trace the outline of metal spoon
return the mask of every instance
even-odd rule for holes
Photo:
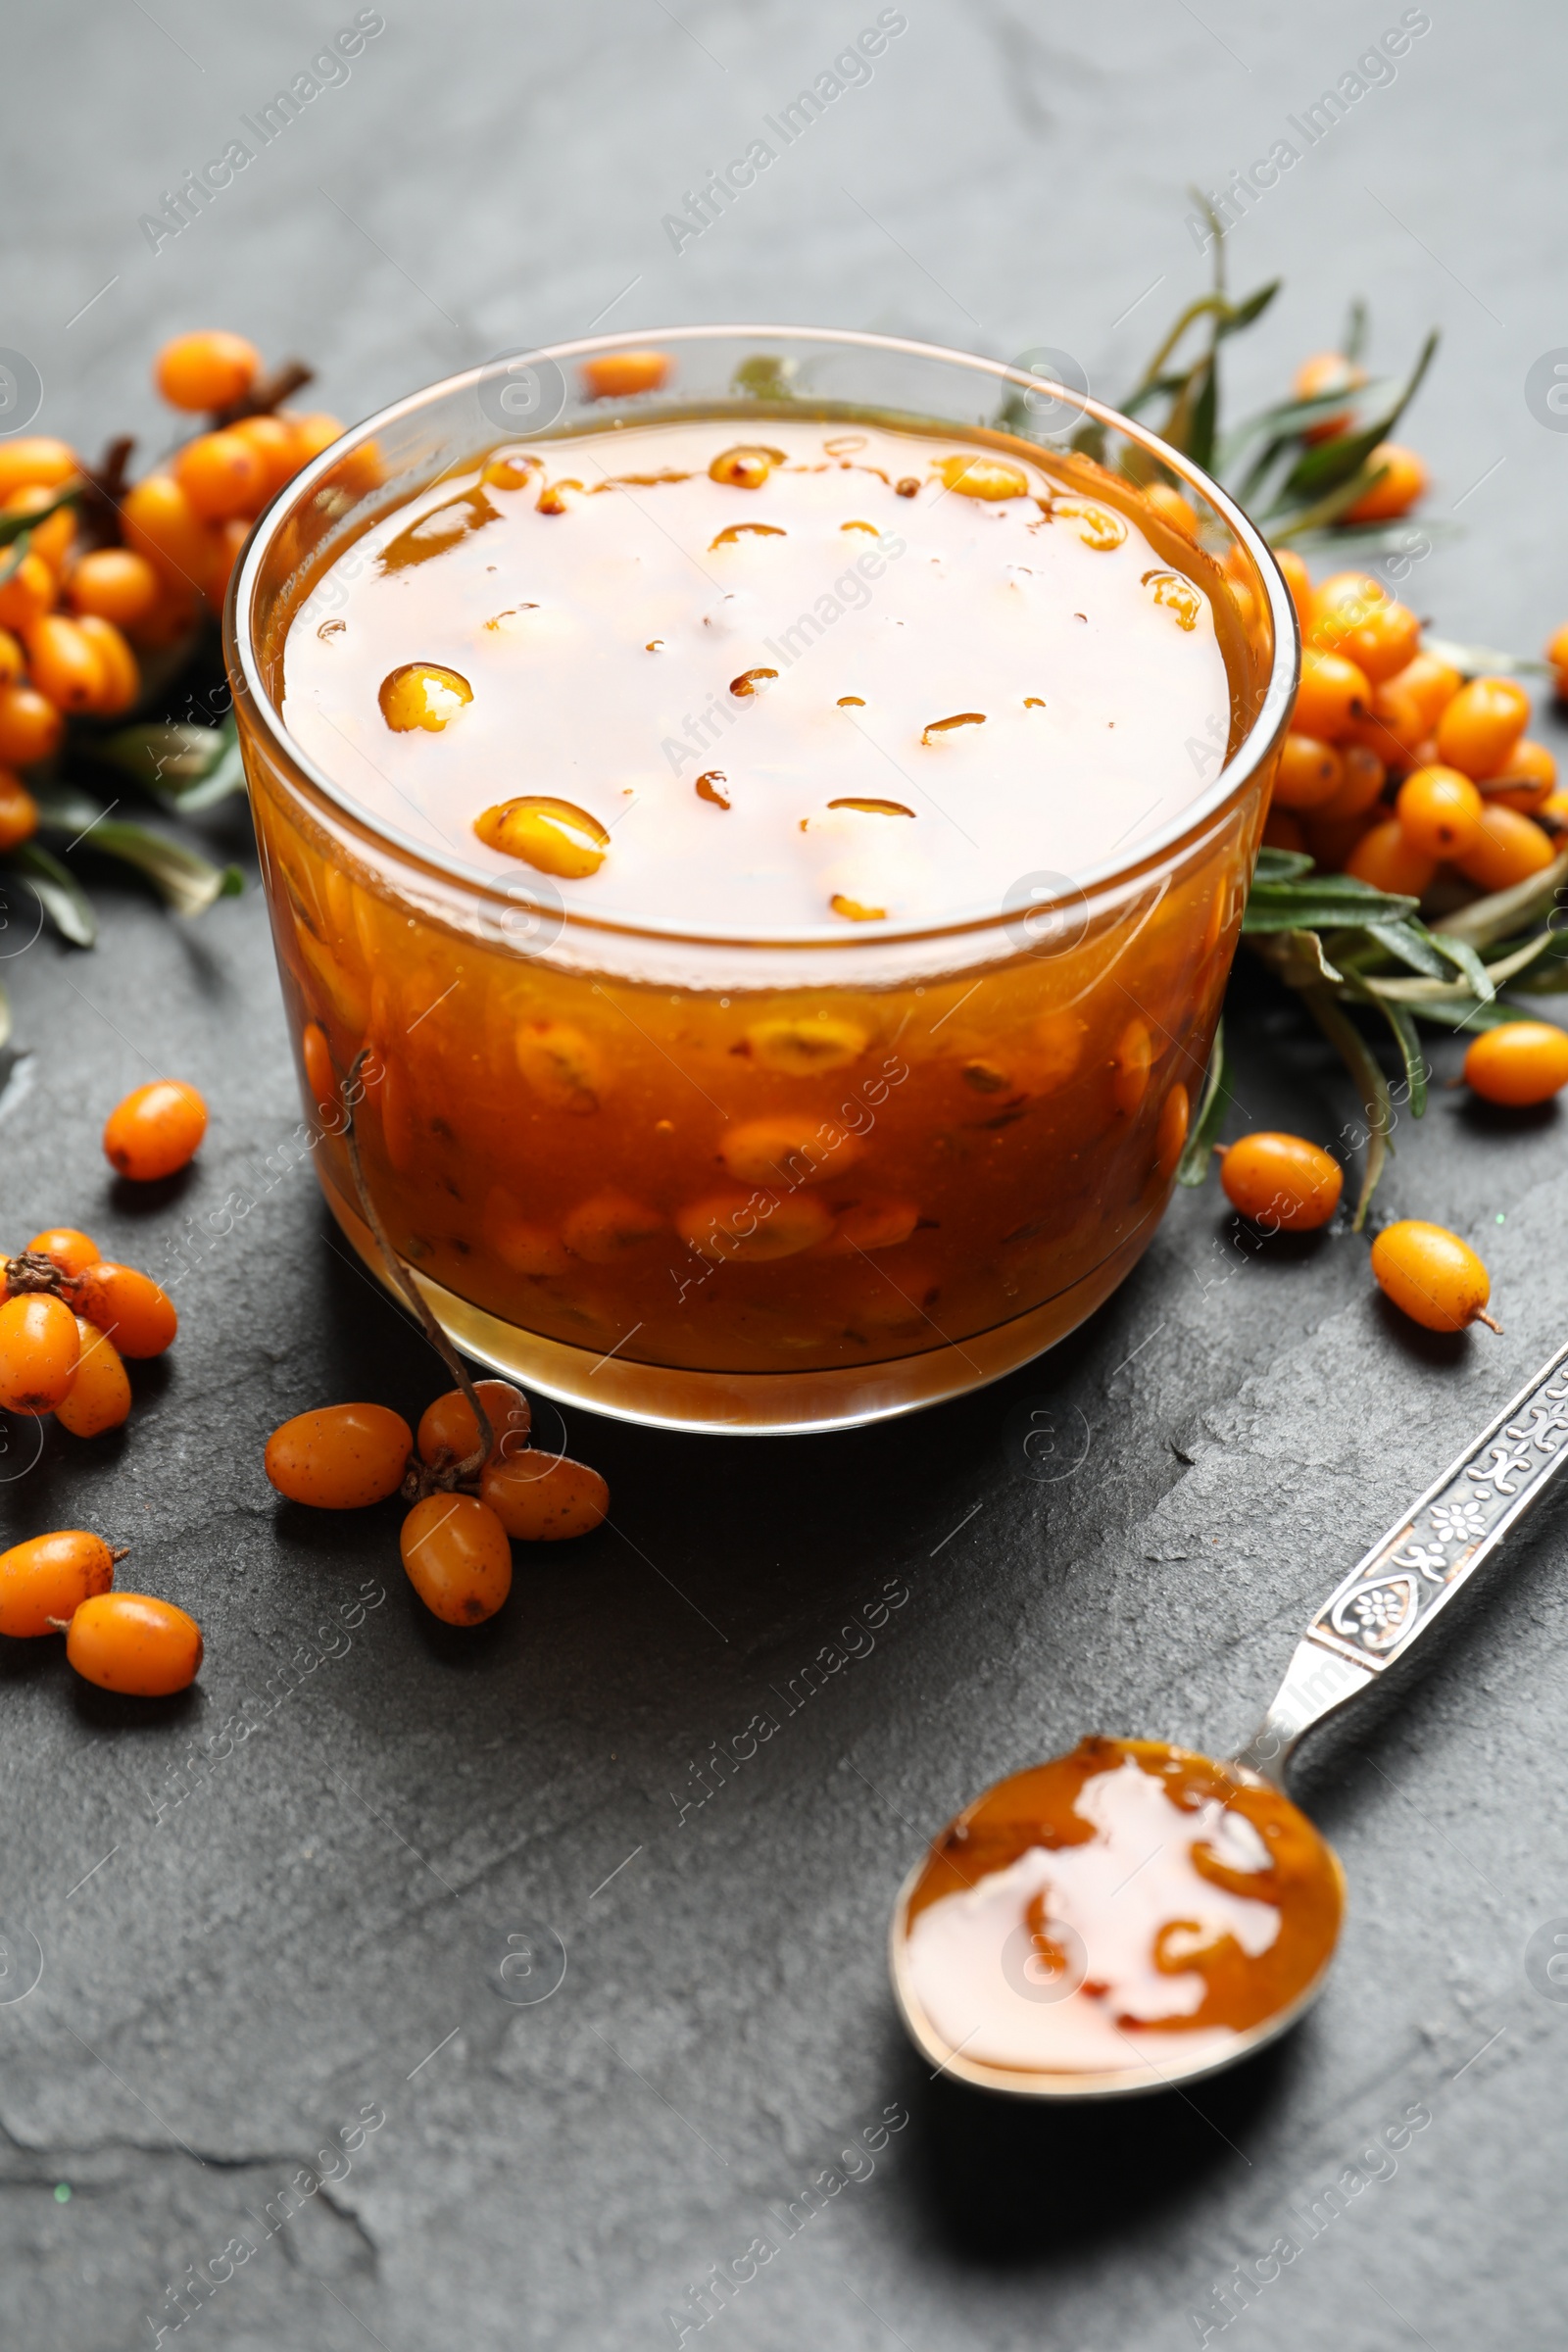
[[[1562,1348],[1335,1589],[1312,1619],[1253,1738],[1225,1764],[1146,1743],[1101,1741],[997,1784],[947,1828],[903,1885],[893,1916],[889,1963],[898,2008],[918,2049],[937,2068],[980,2087],[1044,2098],[1104,2097],[1173,2086],[1234,2065],[1289,2030],[1321,1991],[1338,1937],[1343,1874],[1336,1856],[1285,1794],[1285,1771],[1303,1733],[1370,1689],[1412,1645],[1543,1494],[1568,1455],[1568,1347]],[[1311,1972],[1263,2013],[1268,1973],[1288,1937],[1291,1897],[1281,1896],[1273,1935],[1250,1888],[1288,1885],[1287,1856],[1301,1864],[1299,1883],[1317,1905],[1304,1942]],[[1203,2025],[1196,2011],[1215,2008],[1214,1983],[1241,1990],[1242,2025]],[[1054,1833],[1030,1839],[1043,1790],[1055,1790]],[[1208,1917],[1168,1917],[1171,1904]]]

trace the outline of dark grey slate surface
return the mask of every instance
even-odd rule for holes
[[[5,1240],[66,1215],[155,1271],[193,1231],[175,1354],[144,1372],[125,1441],[11,1451],[0,1469],[7,1531],[87,1520],[133,1544],[136,1573],[201,1616],[210,1661],[190,1700],[138,1711],[74,1687],[51,1644],[0,1658],[1,1913],[14,1967],[36,1936],[42,1981],[0,2012],[0,2218],[6,2343],[83,2352],[176,2340],[246,2352],[670,2345],[689,2291],[761,2236],[778,2248],[701,2333],[731,2346],[1162,2352],[1220,2325],[1215,2283],[1288,2235],[1303,2248],[1233,2327],[1282,2352],[1556,2343],[1567,2266],[1559,2218],[1568,2013],[1526,1979],[1529,1938],[1568,1910],[1568,1524],[1543,1518],[1404,1694],[1315,1750],[1299,1786],[1345,1855],[1353,1894],[1344,1959],[1321,2009],[1270,2064],[1203,2092],[1103,2120],[1004,2113],[924,2077],[894,2027],[880,1954],[888,1900],[921,1835],[986,1780],[1097,1725],[1222,1745],[1249,1728],[1310,1602],[1564,1334],[1563,1118],[1501,1121],[1440,1090],[1424,1126],[1402,1128],[1383,1205],[1450,1222],[1485,1246],[1508,1336],[1428,1343],[1382,1312],[1349,1237],[1240,1255],[1214,1192],[1183,1199],[1125,1291],[1049,1362],[963,1405],[867,1436],[770,1446],[668,1440],[571,1416],[570,1444],[611,1475],[619,1531],[522,1568],[512,1607],[485,1639],[450,1638],[418,1612],[397,1567],[395,1509],[326,1526],[276,1504],[260,1470],[265,1433],[306,1401],[368,1391],[415,1410],[436,1385],[422,1348],[334,1245],[306,1168],[278,1172],[297,1113],[259,898],[181,930],[106,884],[106,938],[91,959],[39,943],[3,962],[28,1057],[0,1113]],[[6,28],[7,326],[46,379],[43,425],[95,441],[112,421],[159,433],[145,367],[164,332],[220,320],[319,364],[322,400],[350,415],[503,345],[610,324],[768,314],[922,333],[1003,355],[1051,343],[1114,393],[1199,271],[1182,191],[1266,150],[1401,11],[1128,0],[1095,12],[909,0],[907,30],[733,214],[675,255],[660,217],[875,18],[874,7],[388,5],[384,31],[196,224],[153,256],[136,220],[354,16],[155,2],[33,9]],[[1434,2],[1430,30],[1262,202],[1235,238],[1239,278],[1287,272],[1275,355],[1330,340],[1349,291],[1375,298],[1377,363],[1396,366],[1434,318],[1447,341],[1411,429],[1467,535],[1427,560],[1410,594],[1450,632],[1532,648],[1568,608],[1560,536],[1568,444],[1526,409],[1526,369],[1568,336],[1559,277],[1568,24],[1546,6]],[[215,1132],[190,1179],[135,1200],[108,1182],[95,1142],[108,1103],[162,1067],[204,1087]],[[1248,1120],[1334,1132],[1349,1095],[1282,1001],[1250,982],[1235,1011]],[[906,1595],[866,1648],[699,1809],[692,1772],[890,1584]],[[505,1937],[545,1928],[564,1943],[565,1980],[532,2007],[499,1995]],[[277,2192],[366,2111],[385,2119],[283,2229]],[[904,2123],[808,2220],[803,2191],[891,2109]],[[1037,1404],[1054,1413],[1071,1478],[1036,1483],[1019,1437]],[[1344,2177],[1411,2107],[1431,2117],[1404,2147]],[[1237,397],[1266,389],[1262,357],[1240,352]],[[243,1190],[259,1206],[225,1234],[222,1202]],[[278,1670],[327,1649],[289,1696]]]

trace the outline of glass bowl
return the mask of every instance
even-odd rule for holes
[[[1011,367],[917,343],[839,330],[721,326],[595,338],[491,362],[390,406],[337,442],[291,482],[255,529],[228,590],[224,638],[286,1007],[324,1197],[364,1259],[382,1271],[352,1182],[338,1091],[360,1054],[356,1128],[375,1207],[445,1329],[468,1355],[547,1396],[653,1426],[742,1434],[831,1430],[911,1410],[1004,1376],[1072,1331],[1124,1278],[1156,1230],[1200,1089],[1299,663],[1294,607],[1267,546],[1222,490],[1153,435],[1083,395]],[[1071,490],[1121,510],[1208,588],[1227,653],[1231,707],[1186,747],[1171,821],[1090,872],[1041,872],[1027,852],[1002,900],[931,924],[736,938],[584,914],[538,873],[508,881],[401,833],[303,753],[280,719],[283,637],[305,599],[331,610],[328,573],[368,525],[441,473],[461,470],[501,442],[691,415],[839,419],[976,439],[1048,467]],[[733,1120],[778,1122],[785,1141],[760,1182],[713,1195],[718,1139]],[[1178,489],[1200,519],[1195,546],[1144,498],[1152,483]],[[825,1232],[820,1204],[835,1190],[853,1196]]]

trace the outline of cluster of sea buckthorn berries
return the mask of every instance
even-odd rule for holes
[[[157,1283],[133,1268],[102,1258],[95,1244],[76,1228],[50,1228],[34,1236],[20,1256],[0,1260],[0,1408],[34,1419],[50,1414],[75,1437],[96,1437],[125,1422],[133,1398],[123,1360],[152,1357],[167,1349],[178,1329],[175,1308]],[[148,1595],[112,1592],[114,1567],[124,1553],[79,1528],[34,1536],[0,1554],[0,1635],[25,1639],[65,1632],[68,1661],[86,1679],[109,1690],[143,1696],[166,1696],[189,1686],[202,1664],[202,1637],[194,1621],[175,1605]],[[182,1082],[163,1080],[141,1088],[116,1106],[104,1128],[104,1152],[119,1173],[136,1181],[156,1180],[188,1163],[202,1140],[208,1116],[199,1093]]]
[[[1300,558],[1286,550],[1278,556],[1299,614],[1303,643],[1301,683],[1276,779],[1263,840],[1272,847],[1308,851],[1322,867],[1347,871],[1380,890],[1422,897],[1446,867],[1485,893],[1504,889],[1552,863],[1556,834],[1568,826],[1568,795],[1556,792],[1556,763],[1546,747],[1526,738],[1530,700],[1514,679],[1483,676],[1464,681],[1456,670],[1422,648],[1420,619],[1368,573],[1337,572],[1313,587]]]
[[[26,535],[0,550],[0,851],[28,838],[38,821],[31,798],[15,772],[50,758],[71,715],[111,717],[130,710],[141,694],[138,654],[172,645],[190,634],[205,605],[217,609],[252,520],[296,471],[338,437],[343,427],[335,416],[272,409],[256,348],[237,335],[214,330],[177,337],[158,354],[157,387],[175,410],[212,416],[216,428],[185,441],[165,464],[128,488],[118,476],[94,476],[66,441],[34,434],[0,442],[0,516],[40,515]]]
[[[1438,1225],[1418,1220],[1401,1220],[1381,1231],[1371,1247],[1371,1269],[1382,1291],[1413,1320],[1435,1331],[1454,1333],[1479,1320],[1496,1329],[1487,1311],[1491,1280],[1480,1257],[1460,1237]],[[1327,1225],[1340,1201],[1344,1171],[1328,1152],[1299,1137],[1261,1130],[1244,1137],[1222,1151],[1220,1175],[1225,1195],[1240,1213],[1268,1232],[1309,1232]],[[1470,1052],[1509,1032],[1500,1028],[1476,1041]],[[1568,1062],[1568,1038],[1550,1029],[1547,1036],[1556,1039]],[[1515,1102],[1541,1099],[1515,1095]],[[1557,1084],[1568,1078],[1566,1065]]]
[[[58,1531],[24,1541],[0,1554],[0,1635],[27,1639],[65,1632],[67,1661],[86,1680],[113,1692],[145,1697],[168,1696],[188,1687],[199,1671],[203,1655],[202,1635],[194,1620],[176,1605],[152,1596],[112,1590],[114,1569],[125,1550],[109,1546],[98,1535],[80,1529]]]
[[[494,1615],[506,1601],[512,1583],[511,1541],[559,1541],[586,1534],[605,1520],[610,1491],[598,1472],[562,1456],[539,1453],[530,1446],[531,1413],[527,1398],[511,1384],[486,1378],[473,1389],[492,1432],[488,1452],[482,1446],[478,1419],[464,1390],[450,1390],[425,1409],[416,1437],[400,1414],[379,1404],[354,1403],[309,1410],[282,1424],[269,1440],[264,1461],[270,1483],[288,1499],[319,1509],[348,1509],[372,1505],[400,1493],[411,1505],[401,1531],[401,1558],[416,1593],[433,1614],[450,1624],[471,1627]]]
[[[1426,492],[1429,476],[1420,455],[1399,443],[1378,443],[1365,462],[1378,476],[1340,519],[1352,524],[1391,520],[1403,516]],[[1299,366],[1292,388],[1298,401],[1344,394],[1350,403],[1368,381],[1365,369],[1337,351],[1315,354]],[[1308,443],[1318,443],[1348,432],[1354,423],[1353,409],[1349,407],[1307,425],[1302,436]]]

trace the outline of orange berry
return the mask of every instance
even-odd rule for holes
[[[79,1229],[46,1229],[33,1237],[26,1245],[26,1253],[47,1257],[62,1273],[75,1275],[98,1262],[100,1253],[95,1244]]]
[[[25,673],[25,662],[24,650],[18,637],[9,629],[0,628],[0,687],[22,681]]]
[[[0,442],[0,498],[8,498],[16,489],[37,486],[59,489],[74,479],[80,470],[78,459],[66,442],[45,436],[26,436]]]
[[[173,460],[173,474],[195,514],[208,521],[220,521],[260,510],[266,476],[263,459],[248,439],[230,429],[201,435],[182,446]]]
[[[1370,712],[1373,692],[1364,672],[1345,656],[1308,647],[1303,650],[1301,677],[1293,721],[1296,730],[1329,742],[1344,733],[1353,720]]]
[[[1261,842],[1263,846],[1290,852],[1302,852],[1306,847],[1306,838],[1302,825],[1295,815],[1288,810],[1271,807],[1266,816],[1261,835]]]
[[[100,657],[79,622],[58,613],[48,613],[31,623],[24,632],[32,683],[54,705],[65,712],[81,712],[95,708],[108,683]]]
[[[1389,818],[1365,831],[1347,858],[1344,870],[1377,890],[1420,898],[1432,884],[1437,870],[1437,858],[1413,845],[1397,818]]]
[[[1197,541],[1200,520],[1196,510],[1182,494],[1171,485],[1156,481],[1149,485],[1144,494],[1147,504],[1162,521],[1173,527],[1186,539]]]
[[[1301,557],[1294,549],[1272,549],[1276,564],[1285,579],[1304,636],[1311,612],[1312,591],[1308,567]]]
[[[8,1298],[0,1307],[0,1408],[34,1416],[53,1411],[68,1395],[76,1372],[80,1348],[76,1318],[63,1299],[47,1293],[29,1293]]]
[[[1490,1278],[1480,1258],[1458,1236],[1437,1225],[1417,1220],[1403,1220],[1385,1229],[1372,1244],[1371,1260],[1373,1275],[1387,1296],[1417,1323],[1440,1332],[1457,1332],[1478,1319],[1491,1320],[1484,1313],[1490,1298]]]
[[[302,462],[302,446],[294,426],[287,418],[274,415],[264,415],[241,419],[228,429],[247,443],[260,463],[263,476],[262,503],[267,503],[299,468]]]
[[[414,1449],[414,1437],[402,1415],[375,1403],[351,1403],[303,1412],[282,1424],[268,1441],[264,1460],[269,1482],[289,1499],[320,1509],[341,1510],[368,1507],[398,1492]]]
[[[155,651],[174,647],[190,636],[200,617],[200,600],[194,584],[183,577],[166,577],[162,579],[158,601],[131,631],[138,648]]]
[[[0,763],[24,768],[50,757],[59,744],[64,728],[64,716],[50,701],[30,685],[0,685]]]
[[[1555,760],[1545,746],[1530,739],[1523,738],[1515,745],[1500,778],[1489,780],[1489,797],[1525,813],[1535,814],[1550,801],[1556,784],[1557,772]]]
[[[342,420],[326,413],[311,413],[293,416],[290,420],[298,453],[297,469],[326,449],[342,435],[344,428]]]
[[[1473,1091],[1491,1102],[1516,1107],[1538,1104],[1555,1096],[1568,1082],[1568,1033],[1550,1022],[1511,1019],[1480,1033],[1467,1049],[1463,1075]]]
[[[150,612],[159,595],[159,574],[146,559],[129,548],[116,547],[89,551],[79,559],[69,578],[67,596],[77,614],[93,614],[120,626],[131,625]]]
[[[28,1539],[0,1553],[0,1636],[24,1639],[38,1638],[58,1630],[89,1598],[109,1592],[118,1555],[96,1535],[84,1530],[63,1530]]]
[[[117,715],[134,705],[141,691],[140,669],[130,645],[115,623],[92,613],[83,613],[74,623],[99,660],[101,674],[100,693],[90,709],[98,715]]]
[[[1463,684],[1460,672],[1429,652],[1421,651],[1387,683],[1412,696],[1420,710],[1424,724],[1429,730],[1435,727],[1438,717]]]
[[[68,1395],[55,1410],[59,1424],[79,1438],[89,1438],[123,1424],[129,1413],[133,1397],[122,1360],[111,1341],[85,1318],[77,1316],[77,1331],[80,1353],[76,1373]]]
[[[1421,854],[1436,859],[1453,859],[1469,850],[1479,833],[1484,805],[1474,784],[1455,769],[1434,764],[1413,770],[1399,788],[1396,802],[1397,820],[1408,842]]]
[[[154,369],[156,386],[169,405],[192,413],[222,411],[247,397],[262,364],[259,352],[248,340],[222,329],[187,333],[167,343],[158,354]]]
[[[418,1425],[416,1444],[421,1459],[436,1466],[465,1459],[476,1450],[479,1441],[477,1423],[463,1391],[455,1389],[438,1397],[425,1410]],[[491,1424],[494,1443],[488,1459],[510,1457],[527,1446],[532,1416],[527,1398],[513,1384],[485,1378],[474,1385]]]
[[[126,544],[147,559],[165,579],[198,588],[210,557],[211,542],[202,517],[198,515],[181,484],[172,474],[154,472],[130,488],[122,503],[121,517]]]
[[[1273,788],[1273,804],[1290,810],[1310,809],[1335,798],[1345,781],[1344,760],[1336,748],[1311,736],[1294,731],[1286,735]]]
[[[198,1150],[207,1129],[208,1111],[200,1092],[186,1083],[163,1078],[136,1089],[117,1105],[106,1122],[102,1141],[106,1156],[121,1175],[142,1183],[167,1177],[186,1165]]]
[[[1310,1231],[1325,1225],[1336,1211],[1343,1188],[1343,1168],[1326,1151],[1295,1135],[1261,1130],[1238,1140],[1223,1154],[1220,1175],[1225,1194],[1239,1212],[1254,1222],[1276,1229]]]
[[[1368,460],[1372,466],[1386,468],[1382,479],[1374,482],[1341,518],[1348,524],[1396,519],[1403,515],[1425,494],[1429,478],[1426,465],[1416,453],[1402,445],[1391,442],[1376,445]]]
[[[1530,701],[1523,689],[1511,679],[1479,676],[1463,686],[1441,712],[1435,730],[1441,760],[1480,782],[1503,772],[1530,717]]]
[[[188,1687],[199,1671],[204,1654],[200,1627],[182,1610],[164,1600],[126,1592],[107,1592],[84,1599],[72,1617],[67,1637],[67,1660],[83,1679],[114,1692],[146,1697],[168,1696]]]
[[[29,550],[46,564],[58,581],[68,566],[74,540],[76,525],[74,513],[69,507],[57,509],[32,528],[28,536]],[[49,508],[58,493],[52,488],[35,486],[13,492],[3,503],[5,513],[35,514]]]
[[[23,634],[52,611],[57,599],[58,585],[54,572],[41,557],[29,551],[22,557],[0,584],[0,625]]]
[[[1187,1087],[1178,1081],[1171,1085],[1162,1104],[1156,1130],[1153,1163],[1154,1169],[1161,1181],[1167,1182],[1174,1176],[1186,1144],[1191,1118],[1191,1100]]]
[[[598,1472],[564,1457],[526,1451],[487,1465],[481,1477],[481,1494],[511,1538],[532,1542],[568,1540],[590,1532],[604,1520],[609,1508],[609,1488]]]
[[[222,605],[234,564],[248,537],[251,526],[249,519],[242,517],[222,522],[215,527],[202,585],[209,601],[217,609]]]
[[[1428,737],[1417,699],[1391,680],[1374,689],[1368,714],[1354,718],[1346,732],[1346,740],[1357,742],[1373,752],[1390,769],[1404,770],[1421,762],[1420,756]]]
[[[1292,387],[1296,398],[1302,401],[1332,394],[1351,394],[1367,382],[1365,370],[1339,352],[1325,352],[1310,356],[1297,370]],[[1348,410],[1325,416],[1303,428],[1303,438],[1309,442],[1317,442],[1334,437],[1348,430],[1352,420],[1351,413]]]
[[[1421,626],[1418,616],[1405,606],[1379,593],[1377,600],[1363,603],[1353,591],[1327,605],[1320,589],[1307,636],[1317,650],[1343,653],[1356,664],[1374,685],[1394,678],[1412,661],[1418,648]]]
[[[1487,892],[1500,891],[1524,880],[1551,863],[1556,854],[1551,837],[1530,817],[1509,808],[1489,802],[1484,804],[1476,837],[1467,851],[1452,859],[1461,874]]]
[[[1333,821],[1364,815],[1376,804],[1383,790],[1387,772],[1383,760],[1363,744],[1348,742],[1340,747],[1345,779],[1332,800],[1322,803],[1313,812],[1314,821]]]
[[[30,837],[36,829],[38,818],[36,803],[19,779],[8,770],[0,769],[0,852],[9,851]]]
[[[177,1331],[177,1315],[171,1299],[149,1276],[114,1261],[99,1261],[85,1269],[69,1284],[72,1303],[77,1311],[114,1342],[121,1356],[138,1359],[159,1355],[171,1345]]]
[[[505,1602],[512,1585],[512,1559],[506,1529],[489,1504],[468,1494],[436,1493],[416,1503],[405,1518],[399,1539],[403,1563],[418,1596],[437,1617],[452,1625],[472,1626],[494,1615]]]
[[[671,362],[665,354],[655,351],[624,351],[599,355],[584,362],[580,370],[583,388],[588,398],[626,397],[661,388],[669,376]]]

